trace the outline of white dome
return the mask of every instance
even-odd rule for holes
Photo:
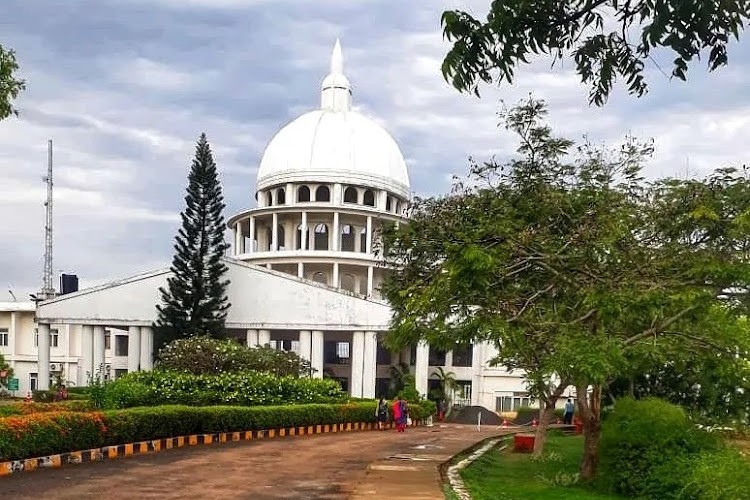
[[[289,182],[319,182],[364,185],[387,190],[409,199],[410,186],[407,168],[398,146],[392,137],[374,121],[351,109],[351,91],[348,79],[343,74],[340,46],[337,39],[331,62],[331,73],[324,79],[322,87],[322,109],[306,113],[289,123],[277,133],[266,148],[259,167],[257,182],[257,190]]]

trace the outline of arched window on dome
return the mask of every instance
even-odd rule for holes
[[[351,186],[348,186],[344,192],[344,202],[347,203],[357,203],[357,198],[358,196],[357,189]]]
[[[272,206],[273,204],[273,198],[271,190],[266,193],[266,206]]]
[[[268,227],[265,232],[266,236],[266,241],[265,250],[270,251],[272,250],[271,245],[272,247],[272,228]]]
[[[322,185],[317,188],[315,194],[315,201],[322,202],[330,202],[330,191],[327,185]]]
[[[309,248],[309,228],[305,231],[304,240],[302,234],[302,226],[300,223],[297,228],[296,235],[296,249],[301,251],[302,247],[302,242],[304,241],[306,242],[305,249]]]
[[[314,243],[314,250],[329,250],[329,237],[328,226],[325,224],[321,223],[315,226]]]
[[[326,285],[328,284],[327,275],[323,272],[319,271],[314,273],[312,279],[316,282]]]
[[[386,205],[385,210],[388,212],[390,212],[392,207],[392,200],[391,196],[387,196],[386,201]]]
[[[345,274],[340,277],[341,282],[340,287],[341,289],[346,290],[350,292],[356,292],[356,281],[355,277],[351,274]]]
[[[278,225],[277,230],[277,240],[278,238],[277,245],[277,249],[280,250],[284,250],[286,249],[285,240],[285,229],[282,225]]]
[[[341,226],[341,251],[354,252],[355,234],[354,229],[350,224],[345,224]]]
[[[367,246],[367,230],[368,229],[364,228],[360,231],[360,252],[362,253],[366,253],[367,251],[366,244]]]
[[[371,206],[374,207],[375,205],[375,197],[373,191],[368,189],[364,193],[363,200],[363,204],[367,206]]]
[[[285,191],[283,188],[279,188],[276,193],[277,195],[276,199],[278,205],[283,205],[286,203],[285,200]]]
[[[298,202],[309,202],[310,200],[310,190],[308,186],[303,185],[298,188]]]

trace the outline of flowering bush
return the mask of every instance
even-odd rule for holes
[[[308,376],[313,372],[309,362],[292,352],[275,350],[268,346],[249,348],[233,340],[222,340],[205,337],[192,337],[174,341],[163,348],[159,353],[157,365],[160,369],[197,374],[213,374],[221,372],[245,372],[249,371],[266,372],[281,376]]]
[[[16,416],[37,413],[69,411],[88,411],[93,409],[91,405],[88,401],[80,400],[70,401],[52,403],[19,402],[0,406],[0,417]]]
[[[151,372],[140,372],[128,374],[109,384],[104,387],[101,406],[108,409],[125,408],[137,406],[153,406],[161,404],[183,404],[195,406],[224,405],[259,406],[289,404],[333,403],[346,401],[346,394],[342,392],[338,383],[332,380],[288,377],[280,377],[265,373],[247,372],[208,374],[199,375],[173,371],[156,370]]]
[[[107,430],[101,413],[67,412],[46,412],[20,416],[0,418],[0,460],[5,460],[35,457],[101,446],[105,439]]]
[[[14,417],[0,418],[0,461],[28,458],[45,455],[184,435],[332,424],[352,422],[374,422],[376,401],[343,404],[315,404],[255,407],[229,406],[196,407],[174,405],[106,411],[101,413],[53,412]],[[416,420],[423,419],[434,413],[434,402],[410,403],[410,416]]]

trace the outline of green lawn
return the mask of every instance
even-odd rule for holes
[[[550,435],[545,453],[553,455],[552,460],[532,462],[530,454],[518,454],[512,452],[512,441],[504,452],[500,452],[496,449],[491,450],[464,470],[461,475],[474,500],[546,499],[563,500],[611,499],[620,497],[599,494],[581,486],[558,486],[546,483],[544,479],[553,480],[560,473],[571,475],[577,473],[582,453],[582,436],[572,436]]]

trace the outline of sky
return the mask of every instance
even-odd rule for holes
[[[497,126],[500,100],[512,104],[531,94],[548,102],[550,122],[558,134],[580,142],[585,134],[593,141],[615,145],[627,134],[655,141],[656,153],[645,169],[648,177],[700,175],[719,167],[744,164],[750,156],[750,93],[745,80],[750,71],[750,37],[729,47],[730,66],[709,74],[703,61],[693,64],[687,82],[669,81],[656,65],[670,61],[669,54],[657,54],[648,69],[649,94],[639,99],[618,88],[603,108],[588,106],[587,92],[568,61],[554,66],[545,58],[519,70],[514,86],[483,86],[481,98],[459,93],[443,80],[439,67],[450,45],[442,37],[439,18],[444,9],[462,9],[484,17],[490,0],[433,0],[429,2],[397,2],[381,0],[84,0],[4,0],[0,22],[0,45],[14,48],[28,87],[17,102],[21,117],[0,121],[0,301],[10,300],[9,288],[22,301],[41,287],[47,139],[53,139],[55,164],[54,271],[78,274],[84,287],[169,265],[190,163],[199,134],[206,131],[219,167],[227,207],[225,217],[254,205],[256,173],[265,146],[282,125],[319,105],[320,84],[327,72],[334,39],[341,38],[345,72],[352,83],[354,107],[383,125],[396,139],[409,167],[412,191],[419,196],[439,195],[450,190],[452,176],[466,174],[468,156],[481,160],[508,157],[515,149],[514,137]]]

